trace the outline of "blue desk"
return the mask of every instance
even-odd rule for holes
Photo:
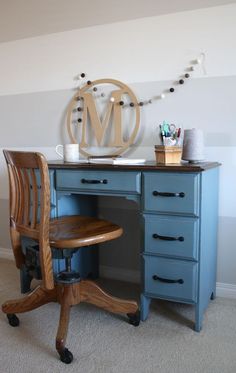
[[[52,217],[74,214],[83,214],[96,215],[96,201],[98,195],[121,196],[136,201],[139,207],[140,215],[140,231],[142,266],[141,270],[142,284],[142,292],[140,300],[141,318],[144,322],[148,316],[151,299],[158,298],[191,304],[195,306],[195,330],[200,331],[204,312],[210,300],[215,297],[216,273],[217,226],[218,214],[218,163],[210,163],[174,165],[157,165],[153,162],[138,166],[130,165],[117,166],[111,165],[83,165],[64,163],[60,161],[50,161],[51,191]],[[86,249],[79,250],[73,262],[74,267],[80,271],[82,277],[98,275],[98,257],[96,253],[96,247],[90,250]],[[60,271],[60,260],[56,260],[54,267],[55,271]]]

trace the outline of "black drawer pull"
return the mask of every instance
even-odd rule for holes
[[[106,184],[108,183],[107,179],[103,179],[99,180],[95,179],[83,179],[85,178],[81,179],[81,183],[86,184]]]
[[[183,236],[177,237],[165,236],[159,235],[155,233],[152,237],[155,239],[157,239],[169,241],[179,241],[183,242],[184,241],[184,237]]]
[[[185,197],[185,193],[183,192],[178,193],[164,192],[153,191],[153,196],[171,197],[178,197],[183,198]]]
[[[160,277],[156,275],[153,275],[153,280],[157,281],[157,280],[161,282],[168,283],[176,283],[183,284],[184,282],[184,280],[182,279],[175,280],[169,279],[165,279]]]

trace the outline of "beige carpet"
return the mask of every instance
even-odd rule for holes
[[[55,304],[49,304],[29,313],[19,315],[21,324],[19,328],[13,328],[8,325],[5,315],[0,312],[0,373],[36,373],[40,372],[58,373],[62,372],[89,373],[216,373],[236,373],[236,301],[219,298],[211,303],[205,315],[203,329],[199,334],[193,331],[194,308],[190,306],[161,301],[154,301],[152,305],[150,315],[147,321],[136,328],[128,324],[122,316],[113,315],[88,305],[83,304],[72,308],[69,332],[66,346],[73,352],[74,358],[72,364],[66,365],[59,361],[58,356],[54,348],[54,344],[59,314],[59,306]],[[20,296],[19,288],[18,273],[13,263],[7,260],[0,260],[0,303],[7,299]],[[138,286],[115,282],[111,284],[105,282],[107,289],[113,288],[113,294],[127,296],[138,297]]]

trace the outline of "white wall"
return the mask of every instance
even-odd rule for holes
[[[0,95],[42,91],[71,88],[75,83],[72,79],[80,72],[86,72],[91,80],[103,77],[112,77],[128,83],[176,79],[188,62],[204,51],[207,55],[207,77],[236,75],[236,58],[235,45],[236,25],[235,18],[236,4],[231,5],[147,18],[130,21],[75,30],[0,44],[0,66],[1,76]],[[201,77],[202,73],[198,71],[195,76]]]
[[[196,59],[202,51],[206,54],[206,76],[199,67],[193,74],[193,78],[182,87],[178,87],[173,95],[169,94],[165,101],[157,101],[151,105],[142,109],[142,137],[139,141],[139,146],[134,150],[133,155],[141,155],[147,158],[154,158],[153,146],[156,140],[156,126],[165,118],[182,125],[186,128],[196,127],[204,130],[206,142],[206,159],[222,162],[220,186],[220,209],[218,281],[236,284],[236,275],[232,263],[236,261],[236,255],[232,249],[234,240],[234,223],[236,223],[236,200],[235,196],[236,174],[236,150],[234,93],[236,80],[236,50],[235,46],[236,28],[236,4],[147,18],[81,29],[0,44],[0,67],[1,81],[0,88],[1,132],[5,142],[0,141],[0,148],[12,146],[17,147],[22,146],[22,141],[18,143],[19,135],[23,130],[27,134],[24,138],[24,146],[32,146],[31,139],[34,149],[40,149],[54,159],[53,148],[58,141],[63,139],[61,125],[68,100],[77,84],[75,76],[84,71],[90,80],[106,77],[117,79],[129,84],[141,100],[161,93],[163,88],[168,88],[184,71],[192,59]],[[58,119],[53,122],[55,137],[50,130],[52,115],[50,98],[44,106],[37,102],[37,92],[57,99],[54,91],[60,92],[67,97],[66,103],[58,106]],[[0,199],[7,200],[7,187],[2,157],[0,157],[1,182]],[[19,106],[14,113],[15,104],[25,99],[24,116]],[[43,135],[47,149],[43,147]],[[44,118],[39,126],[38,123],[40,118]],[[46,117],[50,118],[49,122],[44,121]],[[230,225],[226,223],[230,217]],[[40,111],[36,112],[39,104]]]

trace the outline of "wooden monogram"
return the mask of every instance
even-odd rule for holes
[[[74,96],[69,104],[67,118],[67,126],[70,139],[72,143],[79,143],[80,153],[87,157],[95,155],[92,151],[97,148],[102,148],[103,155],[114,156],[121,154],[133,144],[137,135],[140,123],[140,108],[136,97],[130,88],[120,81],[112,79],[102,79],[91,82],[87,82]],[[115,89],[110,91],[108,95],[106,93],[105,102],[105,113],[101,119],[96,103],[97,98],[102,96],[98,91],[99,86],[103,87],[108,85],[115,86]],[[128,110],[133,118],[128,119],[124,117]],[[104,148],[106,153],[104,155]]]

